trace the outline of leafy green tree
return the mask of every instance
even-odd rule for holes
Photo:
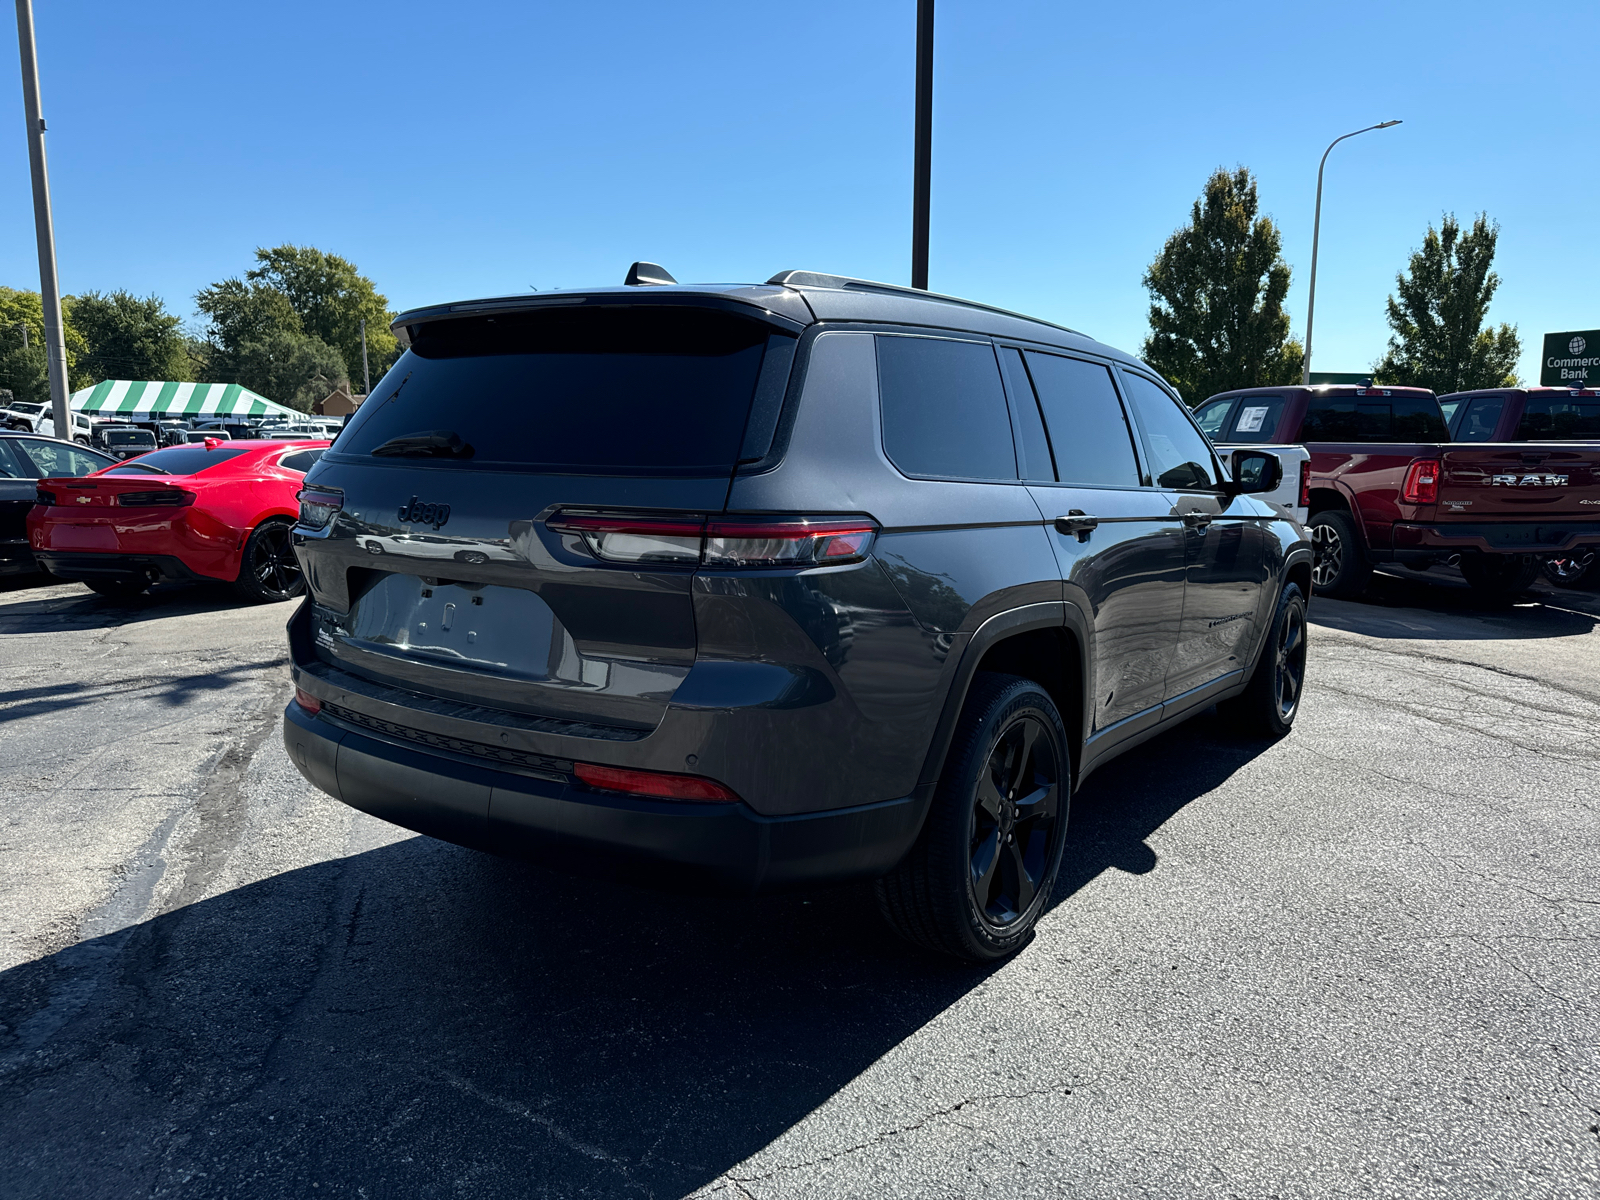
[[[273,330],[241,345],[231,356],[235,381],[261,394],[302,411],[310,411],[313,404],[340,387],[348,388],[349,382],[340,353],[317,338],[287,330]]]
[[[260,266],[247,273],[247,280],[270,287],[287,297],[301,321],[304,332],[339,350],[349,371],[359,374],[361,367],[361,320],[365,318],[368,356],[372,377],[375,381],[398,356],[398,343],[387,327],[395,314],[388,310],[386,298],[377,292],[371,280],[360,274],[354,264],[341,257],[314,248],[284,245],[255,253]]]
[[[288,297],[276,289],[260,283],[248,283],[232,277],[202,290],[195,297],[196,308],[209,319],[205,337],[224,359],[245,342],[260,341],[270,334],[282,332],[301,334],[305,332],[299,317]],[[227,371],[229,365],[225,360],[213,365]]]
[[[106,379],[158,380],[185,380],[190,377],[191,365],[180,329],[180,318],[168,313],[159,297],[138,298],[123,289],[107,294],[91,291],[67,301],[73,326],[81,333],[87,349],[78,356],[78,365],[90,384]]]
[[[39,293],[0,286],[0,387],[12,390],[14,399],[48,404],[50,400],[43,323],[43,304]],[[79,359],[86,349],[83,337],[74,326],[69,305],[63,309],[64,334],[68,363],[69,388],[77,389],[90,383],[79,365]],[[23,325],[27,328],[26,348],[22,332]]]
[[[1522,350],[1516,327],[1503,323],[1496,328],[1485,328],[1488,309],[1501,280],[1491,269],[1500,227],[1479,213],[1469,231],[1463,233],[1453,214],[1444,214],[1439,231],[1429,225],[1422,248],[1411,255],[1408,268],[1397,275],[1398,300],[1393,294],[1386,301],[1386,318],[1392,330],[1386,355],[1374,366],[1375,377],[1387,383],[1426,387],[1439,394],[1517,384],[1515,366]]]
[[[1290,283],[1290,268],[1281,257],[1281,235],[1270,217],[1258,216],[1257,183],[1246,167],[1231,173],[1220,167],[1206,183],[1203,194],[1192,206],[1190,222],[1173,233],[1147,270],[1143,281],[1152,298],[1149,317],[1151,331],[1140,354],[1193,404],[1219,392],[1238,387],[1281,385],[1299,381],[1303,360],[1303,347],[1289,336],[1289,318],[1282,305]]]

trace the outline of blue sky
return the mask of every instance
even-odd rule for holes
[[[63,288],[154,292],[187,318],[196,289],[248,267],[256,245],[308,243],[352,258],[397,307],[523,289],[618,283],[633,258],[659,260],[684,281],[758,280],[789,267],[908,282],[914,0],[768,5],[745,3],[354,3],[35,0]],[[1252,167],[1295,274],[1289,310],[1303,335],[1317,157],[1335,135],[1394,116],[1406,124],[1344,142],[1331,157],[1325,199],[1314,363],[1322,370],[1364,370],[1384,348],[1383,299],[1430,220],[1485,211],[1502,224],[1494,320],[1518,324],[1532,376],[1542,332],[1600,326],[1595,87],[1571,4],[1068,4],[940,0],[938,15],[931,286],[1049,318],[1135,352],[1147,328],[1142,272],[1217,165]],[[36,289],[38,278],[15,48],[0,57],[0,283]]]

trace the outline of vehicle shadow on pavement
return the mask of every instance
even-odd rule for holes
[[[171,708],[183,707],[197,698],[231,688],[265,670],[284,665],[288,661],[285,655],[187,675],[154,674],[88,683],[76,682],[11,689],[0,695],[0,725],[34,716],[52,716],[119,696],[146,694],[161,706]]]
[[[238,597],[227,584],[190,583],[158,584],[148,592],[122,601],[102,597],[85,587],[49,578],[44,584],[0,592],[0,635],[109,628],[152,620],[254,607]],[[293,603],[282,605],[284,621],[288,620]]]
[[[864,887],[771,897],[720,899],[645,892],[475,853],[425,838],[410,838],[362,854],[285,872],[0,974],[0,1170],[9,1196],[110,1194],[393,1196],[682,1196],[772,1142],[1004,966],[979,969],[922,955],[885,930]],[[1204,716],[1096,775],[1079,798],[1058,904],[1109,867],[1142,874],[1156,865],[1144,838],[1266,745],[1221,737],[1216,719]]]
[[[1384,639],[1489,640],[1545,639],[1585,635],[1600,627],[1600,605],[1591,593],[1541,587],[1513,598],[1498,599],[1482,597],[1459,582],[1441,574],[1439,580],[1377,573],[1364,595],[1352,601],[1315,597],[1308,612],[1312,623]]]

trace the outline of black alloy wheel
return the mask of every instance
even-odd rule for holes
[[[292,545],[289,521],[271,518],[257,526],[248,539],[243,552],[239,576],[235,584],[236,590],[247,599],[258,602],[275,602],[289,600],[301,594],[305,587],[304,577]]]
[[[877,882],[881,910],[901,935],[929,949],[980,962],[1004,958],[1024,945],[1046,906],[1060,868],[1065,843],[1071,783],[1065,728],[1049,693],[1034,681],[1010,675],[981,673],[969,691],[941,781],[916,844],[895,871]]]
[[[1273,621],[1244,692],[1219,706],[1219,712],[1246,733],[1277,738],[1286,735],[1291,729],[1301,704],[1307,667],[1308,632],[1306,600],[1299,584],[1291,582],[1285,584],[1279,598]]]
[[[1285,724],[1291,724],[1297,711],[1304,684],[1307,653],[1307,632],[1306,611],[1303,601],[1286,607],[1279,622],[1276,632],[1273,662],[1273,695],[1279,719]]]

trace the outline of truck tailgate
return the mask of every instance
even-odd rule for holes
[[[1456,444],[1441,449],[1442,465],[1435,519],[1440,523],[1490,520],[1531,522],[1600,520],[1600,446],[1546,445],[1523,443]]]

